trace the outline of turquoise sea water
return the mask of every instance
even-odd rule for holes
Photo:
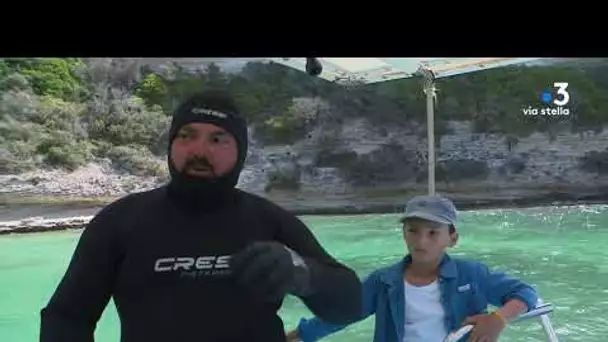
[[[495,210],[463,212],[460,225],[461,237],[458,245],[450,252],[454,255],[477,259],[497,268],[504,269],[535,285],[544,299],[554,304],[556,309],[551,316],[560,341],[606,342],[608,336],[608,206],[578,206],[507,210]],[[80,233],[75,231],[37,234],[5,236],[0,237],[0,341],[21,342],[36,341],[38,337],[39,311],[45,304],[64,272]],[[326,248],[342,261],[355,268],[363,276],[376,268],[396,262],[405,252],[396,215],[361,215],[357,216],[321,216],[304,218]],[[507,327],[500,341],[544,341],[541,327],[535,320]],[[324,339],[337,342],[370,342],[373,317]],[[119,325],[114,306],[109,304],[96,331],[97,341],[110,342],[119,341]],[[297,299],[288,298],[280,312],[287,328],[293,328],[300,318],[308,316],[309,312]]]

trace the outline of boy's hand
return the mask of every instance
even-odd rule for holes
[[[499,336],[506,325],[506,323],[498,314],[484,314],[472,316],[466,319],[463,325],[475,325],[469,336],[468,342],[497,342]]]
[[[299,342],[300,340],[298,335],[298,331],[297,328],[286,333],[286,342]]]

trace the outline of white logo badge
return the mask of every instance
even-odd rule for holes
[[[203,108],[193,108],[191,111],[192,113],[197,114],[204,115],[208,115],[218,117],[224,119],[225,119],[229,116],[227,114],[217,111],[209,109]]]
[[[466,285],[459,286],[458,288],[458,292],[464,292],[470,290],[470,284],[466,284]]]

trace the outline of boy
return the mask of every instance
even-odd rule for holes
[[[407,205],[405,215],[401,220],[403,224],[403,234],[409,253],[404,259],[393,265],[376,270],[364,281],[363,298],[363,311],[356,321],[342,325],[329,324],[316,317],[311,319],[302,319],[297,328],[287,334],[288,341],[315,341],[375,314],[374,342],[442,342],[449,333],[466,324],[473,324],[474,328],[469,335],[468,342],[495,342],[507,323],[512,319],[536,306],[537,296],[533,288],[505,274],[491,271],[486,265],[474,261],[451,258],[445,252],[448,247],[453,247],[459,238],[456,228],[457,210],[450,200],[437,196],[416,196]],[[485,313],[489,303],[500,308],[492,313]]]

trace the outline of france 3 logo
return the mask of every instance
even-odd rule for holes
[[[535,116],[539,115],[544,116],[567,116],[571,113],[570,109],[566,106],[570,101],[570,95],[567,89],[569,84],[568,82],[553,82],[553,89],[546,89],[541,92],[539,100],[545,106],[530,106],[522,109],[522,113],[527,116]]]

